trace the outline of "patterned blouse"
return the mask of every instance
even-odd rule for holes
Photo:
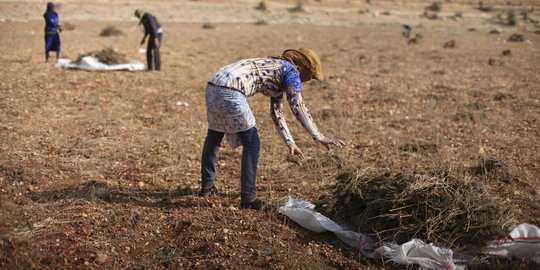
[[[303,101],[301,93],[301,82],[299,73],[295,66],[289,62],[284,60],[263,58],[254,58],[239,61],[222,68],[210,79],[209,83],[239,91],[248,97],[258,93],[271,97],[271,103],[270,110],[273,121],[283,141],[288,145],[295,142],[290,132],[284,117],[282,109],[282,103],[283,95],[284,91],[290,107],[297,119],[316,141],[320,140],[324,137],[317,128],[312,118]]]

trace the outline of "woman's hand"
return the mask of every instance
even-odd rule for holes
[[[289,153],[292,155],[298,155],[302,158],[305,158],[304,154],[302,152],[297,146],[295,143],[291,143],[293,144],[288,145],[289,149]]]
[[[330,145],[333,145],[340,148],[344,147],[346,144],[342,140],[329,138],[327,137],[325,137],[318,141],[322,144],[329,150],[330,149]]]

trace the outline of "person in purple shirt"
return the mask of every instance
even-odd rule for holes
[[[56,13],[54,4],[50,1],[47,5],[47,9],[43,16],[45,21],[45,61],[48,62],[49,56],[50,51],[56,51],[56,59],[58,60],[60,55],[61,47],[59,32],[61,30],[61,26],[59,23],[59,18],[57,13]]]
[[[242,146],[240,208],[247,209],[263,210],[268,208],[265,202],[256,197],[256,173],[259,159],[260,143],[254,116],[248,103],[247,98],[259,93],[270,98],[270,114],[275,127],[291,155],[305,156],[297,145],[286,123],[282,108],[283,100],[286,100],[295,117],[299,121],[315,142],[329,148],[331,146],[342,147],[346,144],[341,140],[327,137],[320,132],[305,105],[301,88],[301,84],[312,79],[323,80],[322,66],[319,58],[313,50],[301,49],[291,49],[284,51],[281,56],[268,58],[253,58],[241,60],[223,67],[208,80],[205,94],[206,102],[208,129],[202,152],[201,165],[201,189],[198,196],[207,197],[217,192],[215,185],[217,156],[221,142],[226,135],[230,147]]]
[[[150,36],[149,37],[147,48],[146,50],[147,66],[148,71],[155,69],[158,73],[161,69],[160,52],[161,43],[163,36],[163,31],[160,25],[155,16],[151,14],[140,9],[136,9],[134,15],[140,20],[139,24],[143,24],[145,33],[143,38],[141,41],[141,45],[145,43],[146,37]]]

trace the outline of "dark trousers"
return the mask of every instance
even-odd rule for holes
[[[148,71],[153,69],[153,65],[155,62],[155,70],[160,71],[161,64],[160,57],[160,49],[162,41],[163,35],[163,33],[157,33],[157,38],[159,42],[159,46],[157,48],[155,45],[155,37],[151,35],[148,41],[146,53]],[[152,57],[152,53],[154,54],[153,60]]]
[[[260,149],[260,142],[256,126],[246,131],[237,133],[240,137],[243,146],[241,169],[241,202],[252,202],[256,197],[256,174]],[[201,163],[201,172],[202,176],[201,181],[201,186],[204,188],[214,186],[215,178],[215,169],[217,160],[217,156],[224,133],[212,130],[209,129],[204,144]]]

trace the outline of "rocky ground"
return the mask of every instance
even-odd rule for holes
[[[205,137],[206,119],[203,93],[206,80],[221,66],[242,58],[275,55],[288,48],[309,47],[320,54],[327,80],[303,85],[304,98],[322,133],[344,139],[348,144],[346,149],[328,151],[315,144],[287,110],[286,116],[294,136],[307,157],[304,161],[289,157],[268,116],[268,99],[260,95],[250,99],[262,140],[258,182],[259,197],[278,205],[290,196],[312,201],[331,193],[336,175],[348,168],[361,167],[408,173],[418,169],[445,166],[475,166],[488,159],[499,161],[514,177],[501,182],[487,176],[482,178],[494,195],[515,206],[519,221],[540,225],[540,153],[540,39],[538,23],[540,6],[533,1],[485,1],[497,10],[488,13],[478,9],[475,1],[444,1],[441,13],[423,12],[429,1],[305,1],[303,12],[293,12],[298,1],[266,1],[267,10],[256,9],[260,1],[129,1],[61,1],[58,10],[61,21],[74,27],[62,32],[63,57],[75,60],[80,54],[110,47],[132,59],[144,62],[144,55],[137,52],[142,34],[132,13],[135,8],[143,8],[157,15],[164,29],[162,72],[91,72],[55,69],[52,63],[43,63],[43,1],[0,1],[0,27],[2,31],[0,64],[0,266],[4,269],[253,269],[382,269],[389,265],[364,259],[330,234],[316,234],[303,229],[278,213],[239,210],[239,166],[241,150],[223,147],[219,161],[219,195],[205,200],[192,194],[198,188],[201,145]],[[124,34],[112,37],[100,37],[100,31],[112,25]],[[516,12],[518,25],[507,25],[509,9]],[[413,26],[410,39],[402,36],[403,24]]]

